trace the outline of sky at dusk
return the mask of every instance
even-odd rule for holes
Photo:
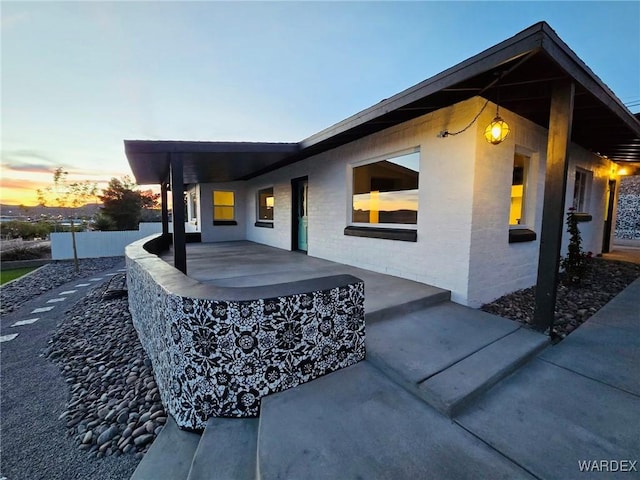
[[[37,204],[36,189],[51,184],[55,168],[64,167],[71,179],[96,181],[103,188],[110,178],[131,174],[123,149],[123,139],[237,141],[299,141],[476,54],[543,19],[634,113],[640,111],[640,2],[170,2],[1,2],[1,204]]]

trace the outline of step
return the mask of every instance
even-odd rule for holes
[[[399,381],[409,388],[413,388],[419,383],[442,371],[488,345],[520,328],[515,322],[484,312],[450,302],[444,302],[436,305],[367,326],[366,337],[367,358],[391,378]]]
[[[469,356],[443,371],[422,382],[417,386],[419,395],[443,414],[452,417],[458,413],[475,398],[486,391],[525,363],[549,344],[549,338],[539,333],[524,328],[520,328]]]
[[[401,303],[391,304],[366,313],[365,320],[367,325],[377,322],[388,320],[420,310],[444,302],[448,302],[451,296],[450,291],[439,289],[435,287],[429,287],[430,291],[425,293],[425,295],[418,298],[409,300],[403,299],[399,299]],[[366,284],[365,286],[365,296],[366,294]]]
[[[258,445],[258,479],[263,480],[288,479],[339,479],[362,478],[370,480],[383,479],[480,479],[532,479],[527,473],[460,427],[393,382],[371,364],[365,361],[294,388],[262,398]]]
[[[138,465],[130,480],[187,480],[192,461],[200,440],[201,434],[181,430],[169,414],[166,424]]]
[[[258,418],[211,418],[207,423],[194,456],[190,471],[187,480],[247,480],[256,478],[256,465],[258,424]]]

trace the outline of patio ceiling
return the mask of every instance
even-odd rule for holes
[[[555,33],[546,22],[540,22],[493,47],[445,71],[297,143],[191,142],[126,140],[125,150],[135,177],[139,184],[160,183],[167,179],[170,154],[183,154],[185,183],[211,182],[248,179],[345,144],[392,126],[479,95],[492,101],[499,101],[500,107],[511,111],[543,127],[548,128],[551,93],[554,83],[573,80],[575,88],[572,141],[591,151],[617,162],[640,162],[640,122],[604,84]]]

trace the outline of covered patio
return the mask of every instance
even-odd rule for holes
[[[406,312],[448,299],[450,292],[436,287],[390,275],[312,257],[299,252],[288,251],[248,241],[205,243],[190,243],[186,245],[188,277],[208,285],[237,288],[275,285],[340,275],[351,275],[364,281],[365,289],[365,318],[368,323],[386,318],[392,310]],[[161,258],[169,264],[173,264],[173,248],[161,254]]]

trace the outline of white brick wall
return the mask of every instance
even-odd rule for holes
[[[200,184],[199,198],[200,202],[199,209],[200,210],[199,225],[202,237],[202,242],[214,242],[246,240],[246,224],[247,220],[246,211],[244,204],[246,193],[246,182],[228,182],[226,183],[212,183]],[[235,191],[235,212],[237,224],[236,226],[225,225],[213,226],[213,190]]]
[[[442,114],[427,115],[252,180],[247,184],[247,239],[286,249],[291,249],[291,179],[303,176],[309,177],[309,255],[314,256],[436,285],[452,290],[453,299],[464,303],[467,287],[466,277],[469,263],[469,239],[471,224],[474,146],[473,135],[461,135],[444,139],[437,136],[440,131],[446,129],[453,131],[463,128],[476,110],[478,102],[474,100],[452,107]],[[421,149],[419,212],[418,223],[418,239],[417,243],[346,236],[343,229],[349,224],[351,209],[347,181],[351,164],[417,147]],[[255,198],[258,190],[273,185],[275,198],[274,229],[259,228],[252,226],[255,219]],[[441,180],[453,177],[457,181],[449,183]]]
[[[546,130],[503,109],[501,113],[511,126],[513,132],[504,143],[496,146],[488,144],[483,138],[484,128],[493,117],[495,106],[489,106],[473,127],[459,135],[441,138],[437,135],[443,130],[453,132],[463,129],[483,105],[485,100],[476,98],[410,121],[243,183],[221,184],[220,188],[234,188],[238,193],[238,210],[242,209],[242,218],[237,228],[211,227],[205,219],[211,219],[211,184],[202,185],[200,194],[203,241],[246,239],[284,249],[291,250],[292,202],[291,179],[309,176],[309,255],[423,282],[451,290],[453,301],[476,307],[515,289],[528,287],[535,283],[541,226],[547,135]],[[397,153],[415,147],[420,147],[418,242],[410,242],[346,236],[343,231],[350,221],[349,187],[351,164]],[[599,252],[601,247],[604,200],[609,164],[581,148],[572,147],[567,202],[571,202],[576,164],[595,173],[591,195],[593,222],[581,225],[586,250]],[[513,158],[516,148],[532,158],[529,172],[527,224],[539,235],[535,242],[508,244],[508,219]],[[274,229],[255,227],[257,190],[270,186],[274,188]]]
[[[469,292],[465,304],[477,307],[514,290],[530,287],[536,283],[542,219],[547,141],[547,130],[507,111],[501,110],[501,115],[509,124],[513,132],[502,144],[494,146],[483,140],[483,130],[493,117],[494,108],[488,108],[478,120],[476,136],[476,173],[474,181],[474,206],[469,275]],[[604,208],[611,163],[573,144],[570,150],[565,213],[572,204],[576,166],[593,172],[593,182],[590,193],[590,206],[588,213],[593,215],[593,221],[580,224],[584,250],[601,253],[604,222]],[[527,184],[526,225],[537,233],[538,239],[533,242],[508,244],[508,223],[510,191],[513,165],[513,156],[516,151],[523,153],[531,158]],[[563,235],[562,255],[566,254],[569,236],[565,231]]]

